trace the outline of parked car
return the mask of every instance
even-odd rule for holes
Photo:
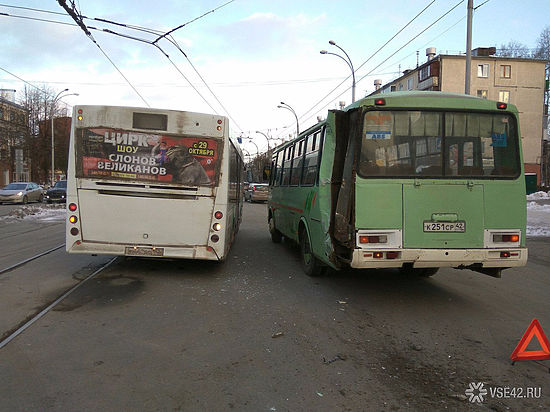
[[[258,183],[250,183],[249,187],[245,193],[245,200],[250,202],[254,202],[259,201],[266,202],[268,199],[269,189],[268,184]]]
[[[0,203],[20,203],[25,204],[32,201],[43,202],[43,191],[42,187],[35,183],[31,182],[14,182],[9,184],[0,190]]]
[[[45,200],[46,198],[47,203],[58,202],[66,202],[66,198],[67,180],[60,180],[55,183],[55,185],[46,191]]]

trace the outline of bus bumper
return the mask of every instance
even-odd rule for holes
[[[146,245],[127,245],[91,242],[76,242],[71,246],[67,246],[67,252],[71,253],[75,253],[99,255],[107,255],[141,257],[163,258],[192,259],[213,260],[218,261],[223,259],[223,257],[218,256],[214,250],[207,246],[184,246],[180,247],[170,246],[158,246],[154,247]]]
[[[442,267],[465,268],[472,266],[487,268],[505,268],[525,266],[527,262],[528,248],[499,249],[403,249],[392,251],[385,249],[374,250],[354,249],[351,265],[352,268],[398,268],[411,263],[413,268],[427,268]]]

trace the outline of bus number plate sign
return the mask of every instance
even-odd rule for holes
[[[423,232],[457,232],[461,233],[465,232],[465,221],[445,222],[441,222],[423,221]]]
[[[164,248],[141,247],[126,247],[125,250],[125,255],[130,256],[164,256]]]

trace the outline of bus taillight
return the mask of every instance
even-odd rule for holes
[[[70,203],[68,207],[70,211],[72,211],[73,212],[77,210],[77,205],[74,203]]]
[[[71,235],[75,236],[79,234],[79,232],[78,228],[74,227],[72,227],[70,231]]]
[[[361,244],[374,243],[387,243],[387,236],[385,235],[374,235],[376,236],[368,235],[362,235],[360,236],[359,237],[359,241]]]
[[[377,98],[379,99],[375,99],[375,105],[380,106],[384,106],[386,103],[384,98]]]
[[[512,243],[519,242],[520,238],[518,234],[494,234],[493,237],[493,242],[498,243],[502,243],[506,242],[506,243],[510,242]]]
[[[223,217],[223,213],[220,211],[216,211],[214,216],[215,216],[216,219],[221,219]]]
[[[220,223],[216,223],[213,225],[213,229],[216,231],[220,231],[221,229],[221,225]]]
[[[75,224],[78,220],[77,216],[73,215],[72,214],[69,218],[69,222],[73,224]]]
[[[497,109],[504,110],[507,108],[507,104],[506,103],[498,102],[497,105]]]
[[[395,251],[388,251],[390,252],[386,252],[386,259],[397,259],[399,256],[399,252]]]

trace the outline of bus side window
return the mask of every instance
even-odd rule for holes
[[[291,167],[292,163],[292,159],[294,146],[290,146],[285,149],[285,159],[283,165],[283,170],[281,186],[288,186],[290,181]]]
[[[314,134],[308,137],[308,142],[307,146],[308,150],[305,155],[303,176],[302,181],[302,185],[307,186],[316,184],[319,166],[319,159],[320,149],[319,151],[321,133],[319,131]]]
[[[303,157],[303,152],[302,148],[303,148],[304,141],[302,138],[297,144],[295,151],[295,156],[293,162],[291,178],[290,185],[295,186],[299,185],[301,180],[302,174],[303,162],[304,164]]]
[[[274,186],[280,186],[281,182],[281,179],[283,171],[283,165],[285,152],[284,150],[277,152],[277,160],[276,175],[274,178]]]
[[[277,169],[277,157],[278,153],[274,153],[272,157],[271,168],[271,170],[269,182],[270,186],[273,186],[275,181],[276,181]]]

